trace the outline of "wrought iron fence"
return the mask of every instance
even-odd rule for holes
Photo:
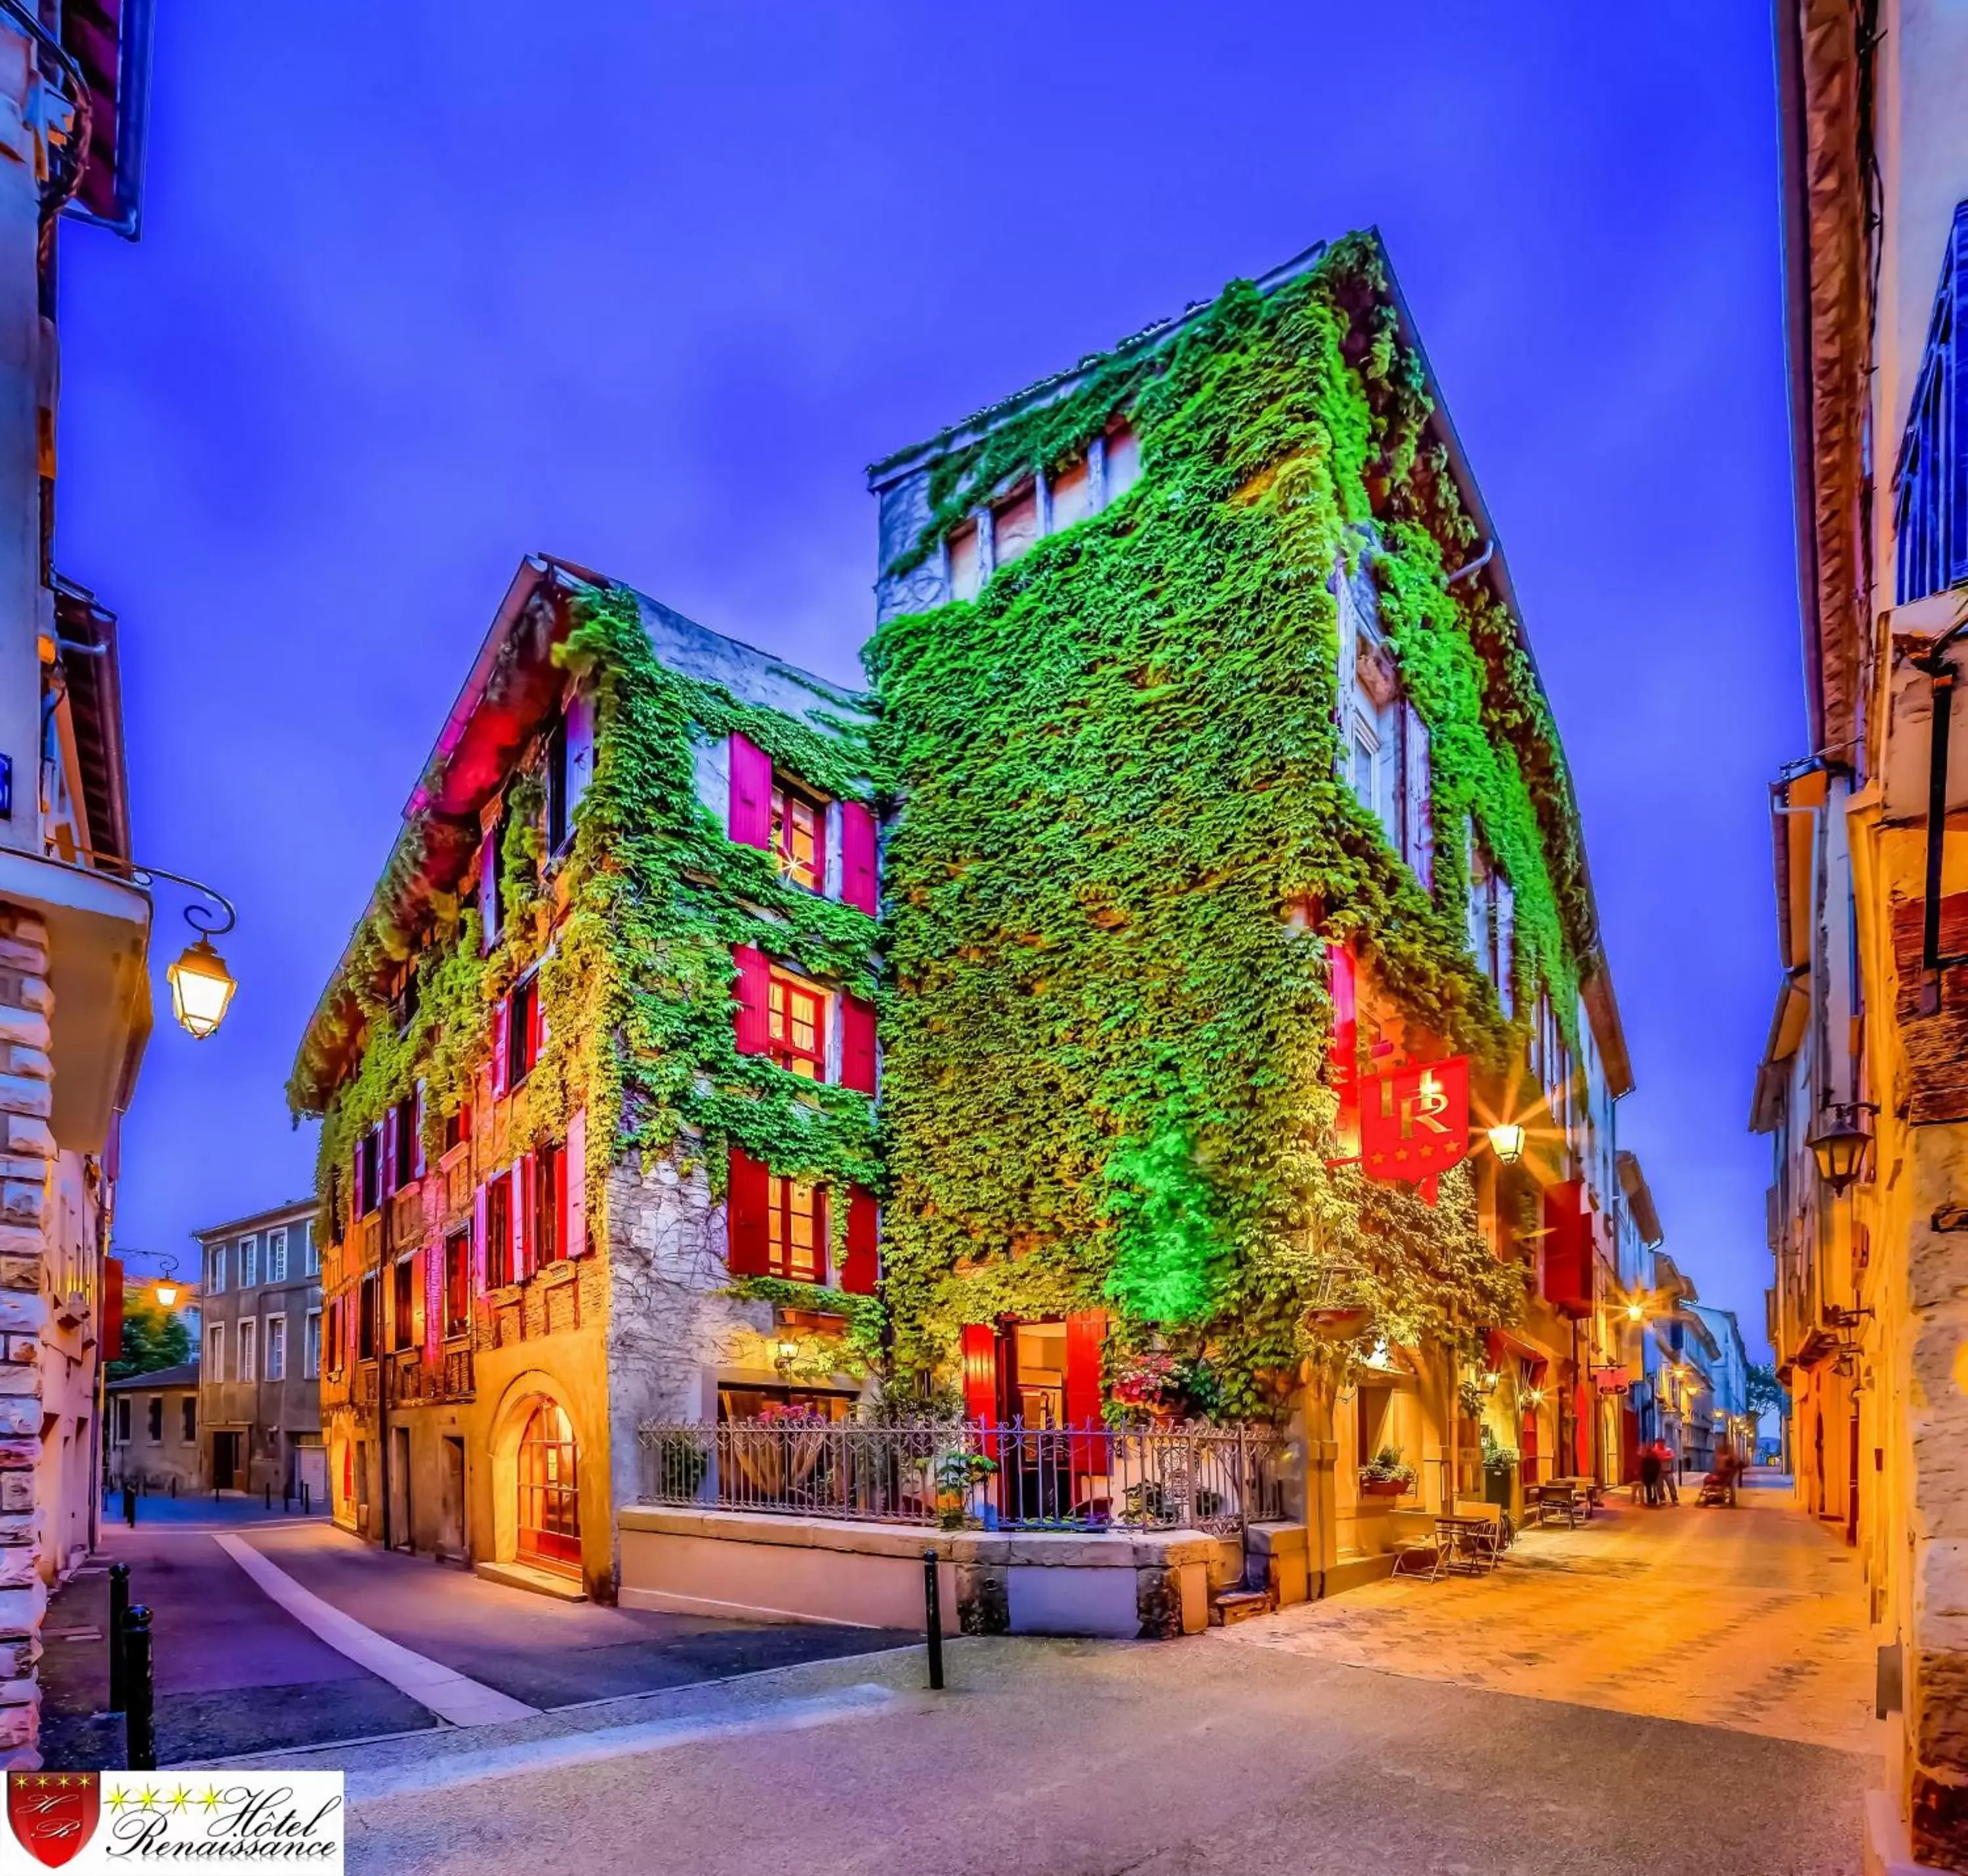
[[[951,1528],[1016,1530],[1194,1529],[1234,1535],[1248,1523],[1283,1517],[1282,1442],[1270,1428],[1196,1425],[1141,1428],[1027,1427],[1022,1423],[885,1423],[782,1418],[766,1420],[645,1424],[639,1430],[647,1500],[653,1503]]]

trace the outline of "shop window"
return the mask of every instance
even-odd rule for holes
[[[719,1389],[717,1415],[720,1422],[792,1417],[836,1422],[850,1418],[858,1396],[828,1389],[768,1386],[753,1387],[730,1386]]]

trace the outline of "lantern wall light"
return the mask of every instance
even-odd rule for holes
[[[1860,1178],[1873,1137],[1864,1117],[1878,1111],[1873,1103],[1834,1104],[1826,1110],[1826,1121],[1808,1140],[1821,1177],[1836,1195],[1843,1195]]]
[[[147,888],[161,878],[192,888],[219,907],[223,918],[196,902],[184,908],[183,916],[197,936],[166,971],[176,1020],[196,1040],[203,1040],[216,1032],[225,1015],[237,985],[211,940],[230,931],[236,923],[236,909],[223,895],[194,879],[157,867],[132,866],[131,878]]]
[[[1487,1129],[1487,1137],[1492,1150],[1499,1162],[1505,1165],[1514,1164],[1520,1159],[1524,1146],[1526,1130],[1521,1124],[1504,1121]]]
[[[163,1268],[153,1283],[153,1292],[158,1306],[167,1311],[175,1308],[184,1287],[175,1279],[176,1259],[164,1254],[158,1259]]]

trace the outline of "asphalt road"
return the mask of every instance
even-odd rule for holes
[[[753,1876],[761,1870],[989,1876],[1015,1869],[1051,1876],[1173,1876],[1177,1871],[1648,1873],[1648,1876],[1826,1876],[1855,1868],[1862,1790],[1876,1768],[1866,1756],[1731,1730],[1434,1682],[1238,1646],[1218,1635],[1177,1645],[1004,1641],[953,1643],[949,1691],[923,1693],[919,1651],[827,1664],[640,1703],[622,1719],[682,1715],[750,1725],[660,1749],[559,1764],[568,1744],[530,1722],[503,1760],[377,1768],[359,1754],[351,1762],[351,1871],[390,1876],[475,1876],[486,1870]],[[830,1719],[801,1704],[828,1689],[848,1689],[848,1704]],[[396,1796],[376,1793],[407,1775],[437,1781]]]

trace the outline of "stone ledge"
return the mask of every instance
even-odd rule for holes
[[[474,1566],[474,1574],[486,1580],[569,1602],[584,1603],[589,1599],[579,1580],[561,1576],[554,1572],[516,1562],[480,1561]]]

